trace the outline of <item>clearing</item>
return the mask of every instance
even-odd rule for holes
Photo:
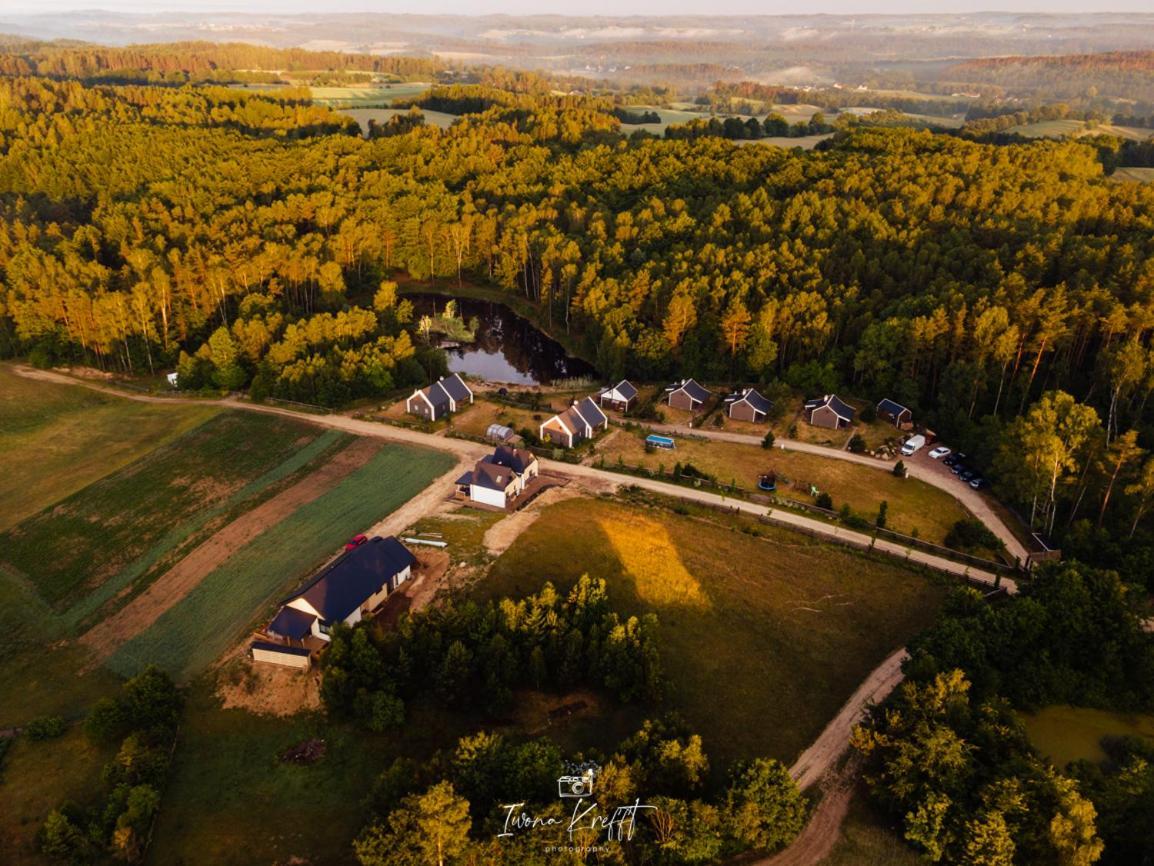
[[[671,683],[668,707],[680,711],[705,738],[707,750],[719,767],[736,758],[767,754],[789,763],[808,746],[877,664],[933,620],[944,593],[942,585],[913,571],[740,517],[695,518],[652,507],[576,498],[548,507],[496,562],[474,592],[481,597],[519,596],[538,589],[546,579],[567,588],[583,573],[608,579],[614,603],[631,612],[655,611],[660,616],[662,657]]]
[[[1154,743],[1154,714],[1135,714],[1087,708],[1053,705],[1032,713],[1020,713],[1021,718],[1031,743],[1056,766],[1060,768],[1075,760],[1103,761],[1107,757],[1101,744],[1104,737],[1136,737]]]
[[[882,470],[826,456],[776,448],[765,450],[748,444],[678,438],[674,451],[646,452],[643,435],[624,433],[595,445],[595,466],[603,459],[605,468],[611,468],[621,461],[626,465],[671,473],[676,463],[690,464],[726,485],[732,481],[749,493],[755,491],[759,475],[771,471],[778,474],[778,497],[809,504],[814,501],[809,492],[811,484],[832,496],[835,510],[847,503],[853,512],[873,522],[882,501],[888,502],[887,528],[940,544],[955,522],[969,516],[964,507],[946,492],[913,478],[900,479]]]

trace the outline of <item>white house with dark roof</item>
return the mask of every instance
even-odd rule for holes
[[[814,426],[830,429],[840,429],[848,426],[854,422],[855,410],[835,395],[829,393],[821,398],[811,399],[805,403],[803,413],[807,422]]]
[[[627,380],[623,379],[618,383],[601,391],[598,396],[598,402],[604,408],[607,404],[610,408],[623,412],[628,412],[631,404],[638,396],[638,389]]]
[[[688,411],[697,412],[711,396],[711,392],[691,378],[681,380],[672,384],[665,389],[667,396],[667,402],[671,407]]]
[[[564,411],[553,416],[540,425],[539,434],[541,439],[566,448],[572,447],[584,440],[594,438],[598,432],[607,429],[608,418],[591,397],[586,397],[574,403]]]
[[[475,464],[474,468],[457,479],[458,490],[469,496],[471,501],[503,509],[525,490],[526,486],[539,475],[539,463],[535,455],[524,450],[502,445],[497,447],[492,455],[487,455]]]
[[[751,387],[742,389],[731,394],[725,398],[726,412],[731,419],[758,423],[766,420],[773,403]]]
[[[425,388],[416,390],[406,401],[406,412],[433,421],[473,403],[474,394],[458,373],[454,373],[435,382]]]
[[[381,606],[389,595],[409,578],[416,559],[395,536],[385,538],[374,537],[345,553],[311,580],[304,588],[284,602],[280,611],[265,630],[271,636],[287,642],[301,642],[311,636],[328,642],[331,628],[338,624],[354,625]]]

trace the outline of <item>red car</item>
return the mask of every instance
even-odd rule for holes
[[[346,552],[352,550],[367,542],[368,540],[367,536],[363,534],[358,534],[353,537],[346,543],[345,548]]]

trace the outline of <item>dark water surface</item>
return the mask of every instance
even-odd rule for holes
[[[456,300],[459,314],[467,321],[477,318],[478,326],[475,344],[446,349],[450,371],[482,377],[489,381],[520,385],[547,384],[564,379],[596,375],[594,368],[585,361],[568,355],[561,345],[544,334],[528,321],[516,315],[507,307],[499,303],[469,299],[452,299],[440,295],[413,294],[403,296],[413,304],[416,317],[443,313],[447,301]]]

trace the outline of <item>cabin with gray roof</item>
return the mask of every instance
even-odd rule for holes
[[[574,402],[566,410],[551,417],[540,425],[539,437],[561,447],[570,448],[585,440],[594,438],[599,432],[608,428],[608,418],[591,397],[586,397]]]
[[[464,407],[473,403],[474,394],[458,373],[454,373],[435,382],[425,388],[415,390],[406,402],[406,411],[430,421],[438,420],[446,415],[459,411]]]
[[[695,412],[701,409],[707,400],[712,396],[710,391],[691,378],[681,380],[672,384],[665,389],[667,396],[667,402],[670,407]]]
[[[530,452],[504,445],[497,447],[492,455],[487,455],[477,462],[473,469],[461,476],[456,482],[459,492],[474,502],[499,508],[506,508],[525,491],[527,486],[539,473],[539,463],[535,455]]]
[[[284,602],[280,611],[265,631],[271,636],[287,643],[302,642],[311,636],[328,642],[331,628],[338,624],[353,625],[375,612],[392,592],[411,577],[412,568],[416,563],[415,557],[395,536],[374,537],[345,553],[324,569],[298,592]]]
[[[899,429],[912,429],[913,425],[911,410],[893,400],[886,398],[878,402],[876,409],[878,417],[892,424]]]
[[[602,407],[608,406],[616,411],[628,412],[631,404],[638,396],[638,389],[627,380],[623,379],[618,383],[601,391],[598,396],[598,401]]]
[[[829,429],[841,429],[847,427],[853,423],[855,410],[835,395],[829,393],[821,398],[811,399],[805,403],[803,413],[806,421],[813,426]]]
[[[725,398],[727,416],[732,419],[758,423],[766,421],[773,405],[771,401],[766,398],[753,388],[744,388],[730,395]]]

